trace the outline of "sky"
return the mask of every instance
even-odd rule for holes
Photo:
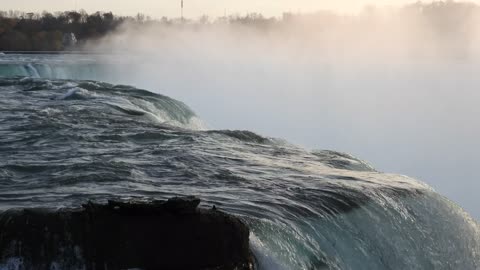
[[[233,14],[242,14],[256,12],[261,13],[267,16],[278,16],[285,12],[313,12],[319,10],[335,10],[347,13],[354,13],[359,11],[367,5],[372,4],[379,6],[392,6],[415,2],[415,0],[240,0],[184,0],[185,9],[184,12],[186,17],[195,18],[204,15],[215,17]],[[0,0],[0,9],[5,10],[17,10],[39,12],[46,10],[49,11],[60,11],[78,9],[84,9],[88,12],[103,11],[111,11],[117,14],[124,15],[134,15],[138,13],[143,13],[154,18],[160,18],[164,16],[171,17],[179,17],[180,11],[180,0],[78,0],[44,0],[40,1],[36,0]]]

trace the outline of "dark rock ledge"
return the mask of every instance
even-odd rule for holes
[[[107,205],[89,203],[78,209],[47,210],[43,209],[24,209],[10,210],[0,213],[0,265],[4,265],[12,258],[22,259],[23,269],[127,269],[197,269],[234,270],[253,269],[254,259],[249,247],[249,229],[242,221],[235,217],[214,209],[197,208],[201,200],[193,197],[171,199],[167,201],[139,202],[119,202],[109,201]]]

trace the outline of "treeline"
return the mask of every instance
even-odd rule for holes
[[[57,51],[66,49],[73,43],[71,33],[73,33],[76,40],[81,41],[99,38],[114,30],[127,19],[126,18],[114,16],[111,12],[106,13],[98,12],[92,14],[88,14],[83,11],[78,12],[76,11],[60,12],[55,14],[44,12],[42,14],[13,11],[6,12],[0,10],[0,51]]]
[[[234,15],[212,19],[204,15],[196,20],[175,18],[171,19],[165,17],[154,20],[147,16],[139,14],[133,17],[116,16],[110,12],[97,12],[89,14],[82,10],[51,13],[47,12],[40,13],[30,13],[15,11],[0,11],[0,51],[58,51],[78,48],[88,41],[98,39],[103,37],[119,28],[122,24],[127,23],[140,27],[153,25],[168,26],[193,26],[217,24],[226,24],[243,25],[257,29],[265,29],[280,28],[284,26],[290,26],[302,23],[302,27],[312,27],[320,29],[341,23],[375,17],[379,10],[373,6],[367,6],[360,14],[347,16],[324,11],[310,14],[302,14],[286,13],[280,18],[272,17],[268,18],[259,13],[252,13],[244,16]],[[463,31],[467,23],[472,23],[471,17],[478,17],[480,23],[480,6],[470,2],[456,2],[452,0],[424,3],[420,1],[392,10],[389,16],[412,17],[420,18],[428,23],[434,28],[441,32],[448,32]]]

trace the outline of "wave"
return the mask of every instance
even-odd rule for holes
[[[79,206],[89,200],[132,199],[146,200],[167,199],[172,196],[195,195],[202,199],[204,207],[216,206],[220,210],[235,214],[251,227],[251,245],[261,269],[480,269],[480,229],[478,224],[458,206],[438,194],[426,184],[407,177],[379,172],[366,162],[351,155],[332,151],[310,151],[275,138],[267,138],[249,131],[207,130],[197,123],[202,122],[187,105],[171,98],[133,87],[93,81],[40,79],[36,78],[10,77],[0,79],[0,133],[0,152],[9,159],[0,159],[0,210],[22,207],[42,207],[51,208]],[[18,245],[10,242],[13,252],[0,256],[0,269],[16,269],[29,259],[21,256]],[[71,265],[81,265],[78,258],[68,258],[63,261],[49,262],[61,269],[71,269]]]
[[[245,142],[264,144],[272,141],[269,139],[249,131],[245,131],[235,130],[236,131],[228,130],[219,130],[217,131],[209,131],[209,133],[214,134],[218,134],[222,135],[238,140]]]
[[[319,160],[330,166],[334,168],[341,169],[351,170],[366,171],[375,171],[375,169],[367,162],[363,160],[357,158],[349,154],[326,150],[319,150],[317,151],[313,151],[313,154],[319,158]]]
[[[100,107],[105,108],[107,104],[111,113],[122,113],[129,116],[144,116],[149,119],[160,123],[184,128],[195,129],[204,129],[203,124],[191,109],[183,103],[168,97],[132,87],[91,81],[71,81],[38,79],[30,77],[14,77],[12,78],[0,79],[0,85],[4,86],[9,85],[13,85],[22,91],[27,92],[36,92],[36,95],[46,97],[50,100],[64,101],[78,99],[84,99],[89,100],[87,104],[77,107],[60,106],[64,114],[69,113],[71,109],[86,111],[89,107],[94,108]]]

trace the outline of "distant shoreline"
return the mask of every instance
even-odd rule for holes
[[[2,53],[6,55],[13,54],[46,54],[44,55],[51,54],[112,54],[108,52],[83,51],[0,51],[0,55]]]

